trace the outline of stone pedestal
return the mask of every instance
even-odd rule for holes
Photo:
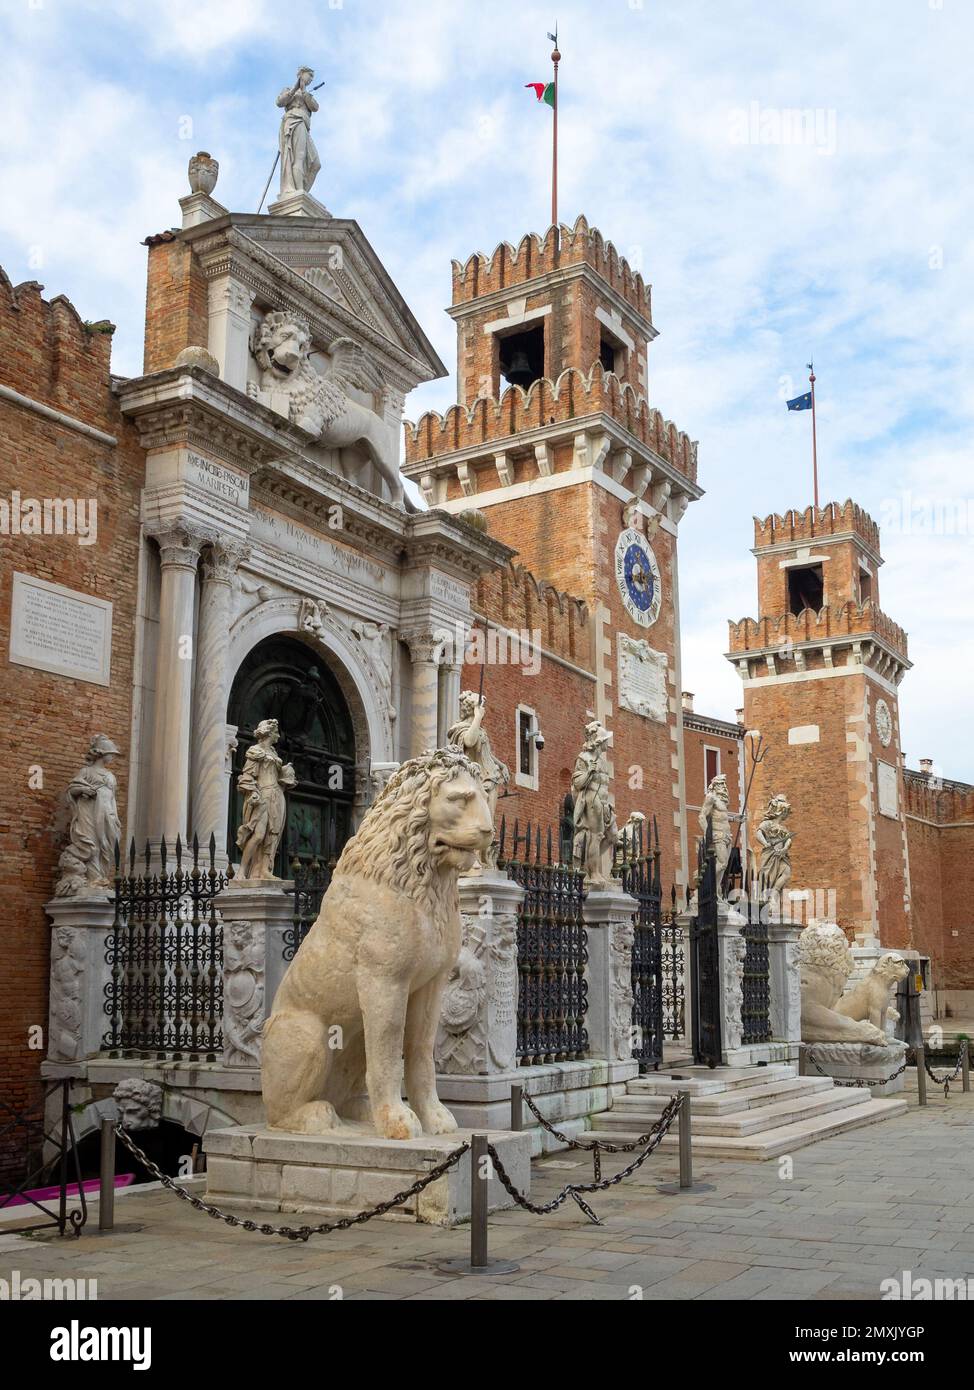
[[[267,210],[269,215],[278,216],[304,216],[320,218],[327,218],[331,217],[329,210],[309,193],[296,191],[280,197],[269,205]]]
[[[434,1054],[437,1071],[441,1075],[490,1076],[516,1069],[518,972],[517,961],[517,913],[525,890],[502,872],[488,870],[480,875],[463,875],[458,882],[463,935],[461,951],[444,995]]]
[[[285,933],[293,931],[294,896],[286,890],[293,889],[293,880],[235,880],[214,900],[223,922],[224,1011],[223,1015],[224,1065],[254,1068],[260,1065],[261,1030],[272,1009],[275,994],[289,963],[284,957]]]
[[[204,1146],[207,1157],[207,1200],[225,1209],[300,1214],[309,1220],[354,1215],[390,1198],[415,1182],[471,1136],[469,1129],[443,1136],[425,1136],[409,1141],[385,1140],[358,1128],[348,1127],[327,1135],[287,1134],[258,1124],[207,1132]],[[386,1218],[452,1226],[470,1219],[471,1161],[467,1153],[453,1169],[403,1204],[391,1209]],[[530,1136],[503,1132],[490,1135],[505,1169],[517,1189],[526,1195],[530,1188]],[[495,1175],[488,1182],[488,1209],[499,1210],[514,1204]]]
[[[718,903],[718,932],[720,959],[722,1016],[722,1062],[730,1066],[754,1066],[761,1062],[786,1062],[798,1055],[793,1042],[774,1040],[770,1042],[742,1044],[743,973],[746,942],[740,930],[747,924],[743,915],[727,902]],[[772,1010],[774,981],[773,969],[768,981],[772,989]]]
[[[905,1072],[889,1079],[902,1067],[907,1045],[896,1040],[891,1040],[886,1046],[849,1042],[821,1042],[801,1044],[804,1071],[810,1075],[826,1074],[838,1081],[858,1080],[866,1083],[873,1096],[880,1097],[896,1094],[904,1090]]]
[[[801,1009],[800,970],[798,960],[798,937],[802,928],[799,922],[773,920],[768,922],[770,1005],[770,1019],[773,1040],[788,1045],[787,1060],[798,1060],[801,1034]]]
[[[56,898],[48,902],[45,909],[52,922],[49,1019],[46,1056],[50,1062],[71,1063],[96,1055],[101,1051],[103,1038],[111,1024],[105,1012],[106,989],[111,977],[111,968],[106,959],[107,944],[114,922],[114,903],[106,890],[98,895]]]
[[[631,1068],[629,1075],[638,1076],[638,1063],[633,1057],[634,1036],[633,1031],[632,951],[634,931],[634,917],[638,907],[636,900],[616,886],[604,889],[588,889],[583,909],[588,942],[588,962],[586,968],[588,1003],[586,1026],[589,1037],[589,1057]]]

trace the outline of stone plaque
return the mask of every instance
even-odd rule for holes
[[[646,640],[635,640],[620,633],[618,660],[619,700],[622,707],[646,718],[665,724],[668,710],[667,687],[667,659],[665,654],[654,650]]]
[[[882,761],[877,761],[877,782],[879,811],[882,815],[893,818],[898,818],[898,777],[897,770],[894,766]]]
[[[15,571],[12,591],[9,659],[13,663],[106,686],[110,683],[112,608],[111,602]]]
[[[186,455],[186,479],[207,492],[242,508],[247,508],[249,501],[249,478],[239,474],[225,465],[206,458],[191,450]]]

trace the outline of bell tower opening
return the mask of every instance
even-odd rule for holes
[[[228,708],[228,723],[237,726],[237,747],[233,757],[227,845],[232,859],[236,857],[236,831],[242,819],[242,796],[236,784],[260,721],[270,718],[277,719],[281,734],[276,750],[283,761],[293,763],[297,783],[288,790],[286,828],[279,847],[275,873],[286,878],[292,860],[334,862],[352,831],[356,752],[352,717],[336,677],[319,653],[295,637],[276,635],[259,642],[243,661],[233,683]]]
[[[800,616],[804,610],[809,609],[816,614],[821,610],[824,602],[824,580],[822,564],[812,566],[791,568],[787,571],[789,610],[795,616]]]
[[[499,373],[507,384],[520,386],[525,389],[544,375],[545,349],[543,324],[498,338]]]

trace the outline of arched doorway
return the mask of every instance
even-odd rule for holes
[[[230,853],[234,856],[237,828],[242,816],[242,797],[236,786],[249,748],[255,740],[255,729],[263,719],[276,718],[282,733],[276,750],[284,761],[293,763],[297,781],[287,794],[287,827],[279,848],[275,873],[287,878],[289,865],[295,857],[304,862],[336,859],[351,832],[355,781],[355,743],[352,717],[337,679],[318,653],[297,638],[277,634],[260,641],[244,659],[233,682],[228,709],[228,723],[237,726],[237,748],[234,754],[228,830]]]

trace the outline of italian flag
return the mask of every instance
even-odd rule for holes
[[[555,88],[554,82],[548,83],[526,83],[525,87],[531,89],[535,92],[537,101],[546,103],[550,106],[554,107],[555,97],[554,98]]]

